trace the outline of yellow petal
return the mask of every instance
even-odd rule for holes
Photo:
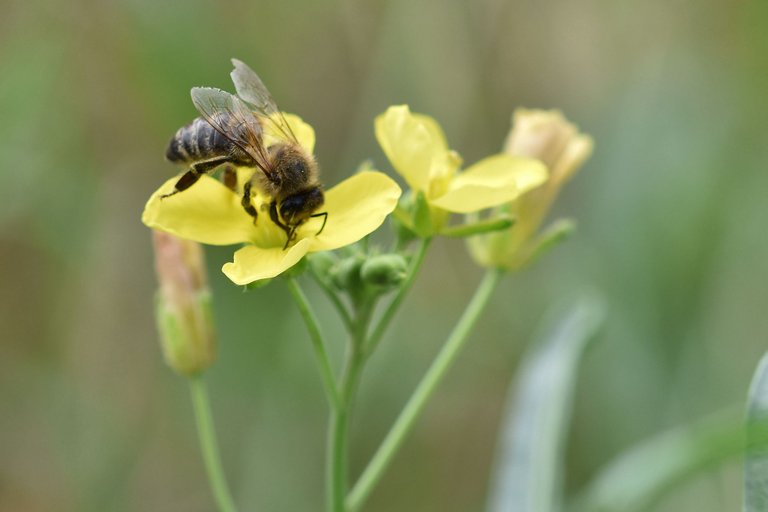
[[[452,180],[449,190],[442,196],[430,202],[435,206],[456,213],[468,213],[510,202],[523,193],[542,184],[547,179],[547,171],[544,165],[537,160],[505,155],[494,155],[480,161]]]
[[[189,240],[215,245],[228,245],[250,241],[255,235],[255,228],[251,218],[240,205],[240,198],[218,181],[208,176],[204,176],[190,188],[161,200],[160,195],[171,193],[178,178],[173,178],[164,183],[150,198],[145,207],[142,217],[142,222],[149,227],[167,232]]]
[[[258,280],[275,277],[299,262],[307,252],[311,243],[309,239],[303,239],[284,251],[281,247],[263,248],[253,245],[246,246],[235,252],[233,262],[225,264],[222,268],[223,273],[237,285],[245,285]]]
[[[295,137],[300,144],[309,154],[313,154],[315,142],[315,133],[313,128],[296,115],[287,113],[282,113]],[[275,122],[268,122],[264,123],[264,144],[267,148],[279,140],[285,140],[288,134],[284,134],[275,127],[280,125],[275,114]]]
[[[425,115],[412,114],[407,105],[391,106],[385,113],[378,116],[375,121],[375,132],[377,140],[396,171],[401,174],[411,188],[428,192],[433,159],[444,154],[448,149],[444,134],[435,120]]]
[[[332,250],[356,242],[379,227],[396,206],[402,190],[391,178],[380,172],[366,171],[354,175],[328,191],[323,211],[328,213],[326,225],[321,234],[316,237],[312,236],[321,228],[323,218],[317,218],[303,227],[300,236],[308,237],[313,240],[311,251]]]

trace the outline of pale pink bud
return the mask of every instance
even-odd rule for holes
[[[211,312],[211,298],[207,283],[202,248],[198,243],[182,239],[170,234],[155,230],[153,236],[157,276],[160,284],[157,298],[156,313],[163,352],[166,361],[176,372],[186,375],[198,373],[208,367],[215,360],[216,344]]]

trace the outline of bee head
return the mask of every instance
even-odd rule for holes
[[[287,226],[296,226],[304,222],[317,210],[324,204],[324,195],[321,187],[313,187],[299,192],[285,198],[279,206],[280,215]]]

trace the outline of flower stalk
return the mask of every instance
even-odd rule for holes
[[[503,275],[503,270],[491,269],[485,275],[464,312],[440,351],[411,396],[395,422],[348,496],[346,503],[348,511],[355,512],[360,509],[380,479],[410,431],[437,387],[453,364],[469,338],[469,334],[485,308],[493,292]]]
[[[412,261],[407,276],[400,287],[396,295],[389,304],[368,338],[364,343],[363,352],[366,358],[375,351],[385,332],[412,286],[421,267],[431,242],[431,238],[424,238],[420,242],[417,252],[412,257]]]
[[[339,405],[339,395],[334,378],[332,369],[326,347],[327,345],[322,334],[318,320],[310,304],[295,278],[289,276],[286,281],[290,292],[303,318],[309,332],[313,348],[320,372],[326,396],[332,410],[338,409]]]
[[[212,415],[207,391],[202,376],[197,375],[189,378],[189,382],[202,453],[208,478],[219,512],[236,512],[236,508],[227,484],[222,465],[216,440]]]
[[[335,512],[346,512],[347,508],[345,502],[348,489],[348,434],[350,414],[353,406],[365,361],[363,350],[367,328],[373,311],[373,302],[362,303],[357,310],[347,349],[347,354],[343,374],[339,382],[340,396],[338,407],[332,412],[329,427],[329,440],[328,455],[330,459],[328,465],[330,469],[329,482],[329,503],[328,510]]]

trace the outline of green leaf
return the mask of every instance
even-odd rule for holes
[[[768,510],[768,447],[765,442],[768,437],[768,354],[764,354],[753,377],[749,392],[747,406],[747,453],[744,465],[744,512],[762,512]]]
[[[592,339],[603,318],[603,307],[596,299],[584,296],[567,309],[557,322],[546,322],[547,328],[525,360],[510,394],[511,403],[502,426],[499,452],[488,507],[489,512],[553,512],[560,509],[560,480],[565,436],[567,432],[579,360],[590,339]]]
[[[660,434],[638,445],[609,464],[593,481],[576,504],[575,510],[586,512],[635,512],[647,510],[658,502],[663,496],[686,480],[731,458],[742,454],[744,447],[744,433],[743,412],[731,409],[705,419]]]
[[[682,483],[733,458],[748,452],[745,463],[745,512],[768,511],[768,353],[761,361],[753,378],[748,400],[746,429],[742,411],[730,409],[696,422],[658,435],[640,444],[619,457],[599,474],[577,502],[574,509],[583,512],[637,512],[648,510],[669,492]]]

